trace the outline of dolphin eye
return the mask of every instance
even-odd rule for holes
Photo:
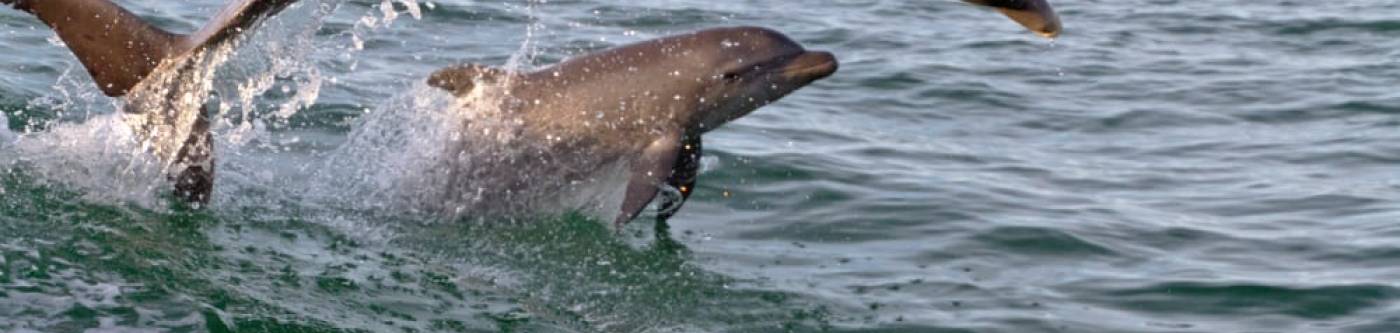
[[[741,74],[739,72],[735,71],[730,71],[732,72],[725,72],[721,77],[726,81],[736,81],[741,78]]]

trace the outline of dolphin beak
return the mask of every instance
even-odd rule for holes
[[[839,67],[836,57],[831,52],[817,51],[808,51],[800,54],[790,60],[781,70],[782,75],[790,79],[811,82],[827,77],[835,73]]]
[[[993,7],[1011,19],[1037,34],[1047,38],[1056,38],[1061,32],[1061,23],[1059,17],[1046,0],[963,0],[971,3]]]

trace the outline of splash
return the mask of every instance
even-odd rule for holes
[[[548,215],[575,211],[610,221],[622,202],[625,164],[599,160],[578,148],[576,154],[557,154],[563,145],[588,143],[532,139],[522,134],[524,120],[511,111],[524,103],[509,92],[516,77],[508,74],[503,80],[478,79],[473,90],[465,96],[455,96],[421,82],[368,111],[361,117],[345,142],[319,162],[309,164],[297,178],[310,178],[309,190],[284,191],[283,197],[303,203],[315,202],[322,207],[354,207],[355,215],[372,215],[379,211],[405,213],[432,220],[493,219]],[[524,71],[539,53],[533,39],[542,27],[533,16],[537,2],[532,0],[520,8],[530,20],[518,51],[504,65],[507,71]],[[358,22],[351,39],[357,43],[360,29],[374,29],[394,19],[393,14],[382,17],[368,16]],[[378,8],[390,8],[388,1]]]
[[[493,218],[529,215],[545,215],[577,210],[609,220],[609,215],[621,202],[625,165],[591,160],[585,150],[579,149],[577,154],[557,154],[559,142],[537,141],[523,135],[523,120],[510,112],[521,102],[508,94],[509,79],[501,82],[478,81],[478,88],[465,96],[457,97],[439,89],[419,84],[360,119],[361,124],[351,134],[347,142],[316,167],[319,189],[308,193],[330,193],[334,195],[318,200],[368,209],[415,213],[430,217],[452,220],[464,217]],[[579,165],[603,165],[595,169],[579,170]],[[587,173],[588,177],[564,177],[579,172]]]
[[[0,151],[12,144],[17,139],[17,135],[9,128],[9,121],[8,117],[4,112],[0,112]]]
[[[503,81],[459,99],[420,83],[368,112],[339,147],[289,171],[284,145],[299,139],[285,130],[292,118],[317,101],[324,85],[333,81],[313,59],[317,53],[352,62],[367,35],[393,24],[401,12],[418,19],[425,5],[414,0],[384,1],[336,38],[316,36],[326,18],[339,7],[340,1],[326,0],[297,3],[236,44],[208,50],[168,63],[121,104],[96,96],[70,78],[59,82],[69,85],[46,100],[50,109],[86,110],[81,122],[56,121],[46,130],[19,135],[15,145],[0,152],[17,156],[10,164],[22,163],[36,175],[84,193],[101,193],[95,200],[135,203],[157,209],[170,184],[164,176],[179,166],[171,164],[202,109],[212,121],[217,177],[213,204],[221,210],[316,211],[333,212],[316,220],[366,220],[365,211],[380,210],[445,217],[513,215],[581,210],[609,221],[622,197],[623,165],[588,161],[587,155],[553,156],[556,143],[521,138],[521,120],[508,113],[513,102]],[[525,38],[506,66],[521,71],[540,53],[533,40],[543,27],[534,13],[540,1],[530,1],[521,7],[530,21]],[[559,173],[591,173],[590,177],[561,178]],[[126,114],[122,110],[165,110],[166,112]],[[573,170],[579,165],[604,165],[595,169]]]
[[[86,199],[106,202],[128,202],[151,208],[161,207],[159,198],[172,187],[164,175],[178,167],[173,162],[203,110],[213,110],[215,136],[222,139],[220,147],[236,156],[252,138],[258,124],[284,121],[317,99],[322,79],[314,64],[305,60],[315,48],[312,39],[326,17],[338,7],[339,1],[325,0],[299,3],[234,44],[208,49],[162,63],[161,67],[123,99],[115,100],[97,96],[89,81],[68,75],[74,70],[71,66],[52,87],[52,94],[30,102],[31,108],[53,110],[58,116],[44,124],[32,124],[22,133],[3,133],[0,155],[8,168],[22,167],[42,182],[58,185],[86,194]],[[290,82],[282,87],[296,87],[297,93],[269,114],[261,114],[254,100],[273,89],[276,78],[289,78]]]

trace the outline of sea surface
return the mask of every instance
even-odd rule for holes
[[[28,15],[0,7],[0,189],[0,332],[1400,332],[1400,1],[1056,0],[1066,33],[1054,42],[1029,33],[992,11],[946,0],[632,1],[422,1],[304,0],[253,33],[220,65],[208,105],[219,114],[216,200],[204,209],[177,204],[116,115],[122,101],[101,96],[79,63],[50,31]],[[707,135],[705,167],[695,197],[670,223],[669,237],[655,237],[649,215],[615,232],[606,219],[574,210],[506,218],[465,214],[451,220],[398,203],[416,198],[454,112],[423,80],[438,68],[467,62],[525,71],[601,48],[704,28],[754,24],[780,30],[812,49],[832,50],[843,63],[839,73]],[[224,4],[221,0],[129,1],[119,3],[171,32],[193,31]]]

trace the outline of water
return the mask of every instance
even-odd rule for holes
[[[388,16],[377,1],[307,1],[277,19],[222,68],[215,95],[226,122],[221,124],[219,192],[210,210],[190,210],[161,197],[159,175],[131,151],[111,116],[117,102],[98,96],[78,64],[36,21],[7,9],[0,16],[0,105],[10,129],[0,137],[0,331],[79,332],[349,332],[711,332],[1392,332],[1400,330],[1400,225],[1400,130],[1400,19],[1400,0],[1266,1],[1244,6],[1232,1],[1058,1],[1068,32],[1052,45],[990,12],[947,1],[769,2],[705,1],[419,2],[420,20],[402,3]],[[435,69],[462,62],[532,68],[592,49],[706,27],[742,24],[773,26],[814,49],[834,50],[844,65],[837,74],[706,136],[709,157],[697,194],[672,222],[674,240],[653,240],[645,218],[616,235],[597,218],[567,212],[523,219],[438,221],[392,203],[416,191],[394,186],[429,164],[435,121],[446,109],[420,81]],[[222,4],[216,0],[195,0],[165,4],[123,3],[167,28],[189,32]]]

